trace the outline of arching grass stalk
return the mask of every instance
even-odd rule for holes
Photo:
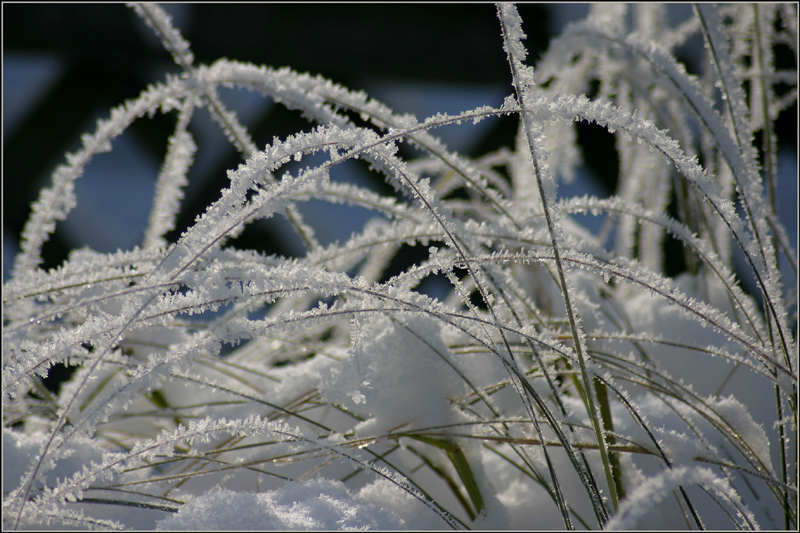
[[[618,488],[619,476],[614,475],[604,430],[613,431],[613,426],[605,429],[601,425],[603,418],[598,416],[598,403],[594,385],[587,372],[585,362],[585,346],[583,336],[573,304],[560,255],[560,246],[556,228],[558,221],[554,219],[556,213],[549,203],[554,198],[551,190],[555,187],[550,176],[545,176],[539,162],[541,149],[537,147],[536,137],[540,129],[535,125],[528,100],[528,95],[534,81],[532,71],[529,72],[522,62],[525,54],[521,39],[525,37],[521,32],[519,17],[514,6],[498,5],[499,18],[503,27],[504,47],[507,52],[525,134],[527,138],[533,172],[536,180],[554,255],[554,261],[558,274],[560,288],[565,305],[574,347],[579,364],[586,406],[599,447],[613,508],[617,510],[619,503]],[[599,411],[609,409],[607,405]]]

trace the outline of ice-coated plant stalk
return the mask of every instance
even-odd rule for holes
[[[554,256],[554,261],[558,275],[558,281],[565,305],[574,347],[580,370],[586,406],[599,448],[614,510],[618,508],[618,481],[615,477],[609,457],[606,438],[600,420],[599,406],[595,394],[595,384],[588,374],[585,361],[585,340],[573,304],[560,253],[560,237],[557,233],[558,222],[557,213],[552,207],[555,202],[555,184],[539,163],[541,149],[537,147],[536,137],[540,129],[534,122],[530,108],[531,104],[529,97],[535,84],[534,71],[523,63],[527,53],[521,41],[526,37],[521,28],[521,21],[514,5],[500,4],[498,8],[499,17],[503,27],[504,46],[506,50],[513,77],[513,82],[520,108],[524,131],[527,138],[533,170]],[[607,512],[600,512],[598,517],[601,526],[607,521]],[[591,496],[600,503],[600,495],[595,493]]]

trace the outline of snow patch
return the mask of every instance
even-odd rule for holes
[[[382,317],[357,334],[359,339],[352,351],[352,356],[343,364],[331,369],[330,375],[322,379],[326,400],[344,404],[355,413],[368,419],[356,427],[356,435],[374,435],[389,431],[410,423],[417,429],[453,423],[459,415],[451,406],[448,398],[465,394],[466,385],[451,366],[455,361],[451,352],[441,339],[440,325],[428,317],[403,317],[404,321]]]
[[[226,489],[217,489],[191,499],[177,514],[159,522],[157,530],[332,530],[405,529],[403,521],[394,514],[362,499],[352,493],[340,482],[328,479],[314,479],[301,482],[289,482],[278,490],[261,493],[237,492]]]

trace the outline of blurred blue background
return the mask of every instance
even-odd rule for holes
[[[438,112],[455,113],[483,105],[499,106],[511,89],[494,6],[489,4],[298,4],[164,4],[193,48],[197,64],[225,57],[320,74],[353,89],[361,89],[400,113],[411,112],[421,119]],[[17,238],[39,189],[48,184],[51,171],[63,161],[63,153],[79,148],[80,132],[93,131],[97,119],[106,117],[110,109],[177,69],[150,30],[122,4],[3,4],[3,276],[5,281],[18,246]],[[86,246],[104,252],[131,248],[141,242],[166,141],[174,124],[174,116],[141,119],[114,143],[113,152],[96,156],[76,184],[78,204],[44,249],[46,267],[58,266],[70,249]],[[184,227],[225,187],[225,169],[237,167],[238,157],[205,112],[199,112],[192,130],[199,148],[186,193],[183,221]],[[221,89],[223,99],[252,131],[258,145],[309,128],[308,123],[256,93]],[[532,63],[569,21],[584,17],[588,4],[526,4],[520,6]],[[510,143],[517,126],[513,120],[497,119],[435,130],[451,149],[476,156]],[[369,212],[315,201],[301,208],[323,243],[345,239],[364,224]],[[779,152],[780,177],[779,214],[797,249],[797,142],[795,121],[793,137],[787,137]],[[613,184],[601,173],[604,163],[600,141],[597,155],[590,157],[574,183],[559,186],[560,196],[591,194],[605,197]],[[252,246],[270,253],[300,254],[289,226],[276,221],[261,225],[264,233],[245,236],[259,244]],[[356,164],[333,176],[387,192]],[[674,5],[669,15],[677,20],[691,15],[689,5]]]

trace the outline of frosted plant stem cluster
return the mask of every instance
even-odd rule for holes
[[[777,122],[796,101],[797,5],[698,5],[688,19],[670,27],[664,4],[593,4],[586,20],[568,26],[534,65],[525,46],[524,22],[512,4],[497,4],[498,28],[511,74],[505,103],[419,119],[321,77],[230,60],[196,65],[190,45],[158,4],[130,4],[182,70],[111,111],[55,171],[32,208],[10,278],[3,287],[4,528],[136,528],[467,529],[640,528],[656,521],[665,529],[797,528],[797,256],[776,214],[774,185],[780,180]],[[142,244],[112,253],[75,249],[58,269],[42,270],[42,248],[77,203],[74,185],[94,156],[108,151],[131,124],[159,113],[175,115]],[[195,112],[205,108],[243,159],[216,200],[174,239],[189,172],[203,146],[194,140]],[[619,161],[616,190],[607,198],[559,196],[583,165],[576,125],[593,122],[613,137]],[[261,145],[228,107],[222,87],[253,91],[309,119],[309,129]],[[515,145],[476,158],[454,153],[435,135],[437,127],[512,116],[520,120]],[[345,241],[322,244],[303,211],[311,200],[369,210],[374,217]],[[304,252],[294,259],[240,248],[236,240],[248,225],[285,216]],[[361,161],[394,192],[383,194],[338,178]],[[700,74],[690,73],[674,52],[695,36],[706,42]],[[682,243],[686,268],[679,274],[667,274],[664,247],[669,238]],[[397,275],[388,275],[392,263],[408,246],[426,251],[421,260]],[[43,381],[57,364],[74,369],[56,393]],[[434,299],[423,288],[446,279],[448,296]],[[583,226],[585,214],[604,218],[600,231]],[[777,55],[794,57],[793,67],[778,66]],[[755,280],[755,294],[745,290],[744,276]],[[747,271],[734,268],[735,255],[743,256]]]

